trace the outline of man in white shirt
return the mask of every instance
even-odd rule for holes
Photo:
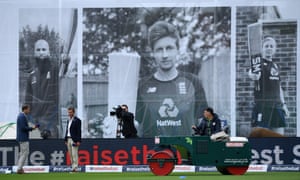
[[[75,115],[75,111],[74,107],[69,107],[68,110],[69,121],[68,122],[65,135],[65,143],[67,146],[70,157],[72,168],[72,172],[76,172],[78,167],[78,149],[80,145],[81,141],[81,120],[77,117]]]

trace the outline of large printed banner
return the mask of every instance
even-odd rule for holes
[[[147,154],[152,153],[155,146],[153,138],[142,138],[140,139],[100,139],[96,140],[92,139],[87,139],[83,141],[79,149],[79,163],[81,166],[88,165],[137,165],[147,165]],[[250,138],[249,140],[251,147],[251,153],[252,165],[300,165],[300,139],[295,137],[291,137],[289,138]],[[70,165],[70,159],[68,158],[66,146],[62,140],[33,140],[30,145],[30,152],[28,158],[28,165],[40,166],[47,165],[57,167]],[[0,167],[11,166],[16,165],[18,159],[19,147],[15,140],[0,140]]]
[[[31,138],[60,139],[64,137],[68,120],[67,109],[70,105],[75,107],[77,116],[82,120],[82,138],[117,138],[117,116],[109,116],[114,107],[121,104],[127,104],[135,117],[134,124],[138,131],[138,137],[151,138],[155,136],[189,136],[194,133],[190,126],[199,124],[204,108],[212,107],[225,126],[229,127],[231,136],[249,136],[255,127],[264,127],[283,136],[295,137],[300,135],[300,123],[297,117],[299,98],[297,85],[299,80],[297,68],[299,34],[298,25],[300,14],[298,9],[300,2],[296,0],[256,0],[250,2],[246,0],[227,0],[223,1],[211,0],[166,1],[122,0],[117,2],[90,0],[85,1],[63,0],[59,1],[13,0],[0,2],[0,13],[1,21],[0,38],[4,43],[0,44],[0,79],[2,86],[0,93],[0,107],[3,113],[0,114],[0,139],[14,139],[16,118],[22,104],[31,104],[30,124],[40,124],[40,128],[31,134]],[[170,25],[166,29],[164,23]]]

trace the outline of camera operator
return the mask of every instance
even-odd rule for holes
[[[122,110],[121,114],[122,124],[122,133],[125,138],[134,138],[138,137],[137,135],[137,131],[134,125],[134,117],[133,113],[129,112],[128,111],[128,106],[126,104],[122,104],[124,105],[121,105]]]

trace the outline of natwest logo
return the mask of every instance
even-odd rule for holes
[[[170,117],[173,118],[177,116],[179,112],[179,111],[174,102],[171,98],[165,98],[161,106],[158,111],[159,114],[161,118],[166,118]]]

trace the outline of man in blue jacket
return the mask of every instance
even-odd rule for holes
[[[81,141],[81,120],[77,117],[75,115],[75,108],[73,107],[69,107],[68,110],[69,121],[68,122],[65,135],[65,143],[67,146],[70,157],[71,162],[72,166],[72,172],[76,172],[78,167],[78,149],[80,145]]]
[[[18,162],[18,166],[17,173],[19,174],[23,174],[24,172],[23,167],[27,158],[28,158],[29,152],[29,131],[31,131],[39,127],[39,125],[35,125],[34,127],[30,127],[28,124],[28,120],[27,118],[30,112],[30,106],[28,105],[23,105],[22,108],[22,112],[20,113],[19,114],[17,118],[17,139],[15,139],[19,142],[20,146],[20,152]]]
[[[214,112],[212,108],[209,107],[205,109],[203,115],[203,119],[202,117],[199,126],[197,126],[193,125],[192,128],[195,132],[195,134],[207,136],[211,136],[213,134],[217,133],[221,131],[221,123],[220,119],[219,119],[217,114],[215,113]]]

